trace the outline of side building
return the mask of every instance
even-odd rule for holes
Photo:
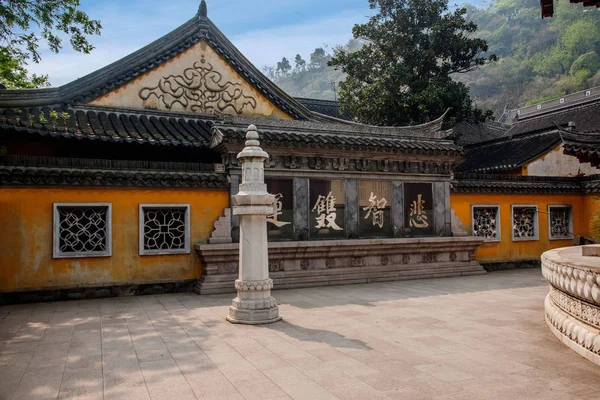
[[[591,237],[590,222],[593,212],[600,207],[597,199],[600,192],[600,171],[596,157],[600,135],[592,132],[600,132],[600,88],[593,88],[558,99],[508,112],[500,119],[504,123],[460,124],[455,128],[459,136],[457,142],[465,149],[464,160],[457,168],[452,185],[451,206],[456,216],[455,222],[472,235],[487,239],[477,252],[477,259],[488,268],[503,268],[523,265],[537,265],[540,256],[545,250],[583,243]]]

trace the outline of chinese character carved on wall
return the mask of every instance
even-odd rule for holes
[[[383,228],[384,222],[384,211],[383,211],[388,201],[384,198],[377,200],[377,197],[372,191],[369,198],[369,205],[363,208],[363,211],[368,211],[364,219],[369,219],[371,216],[373,225],[380,226],[378,227]]]
[[[318,228],[331,228],[339,231],[344,230],[335,222],[336,216],[337,218],[335,204],[336,198],[333,196],[331,190],[326,197],[321,195],[319,195],[315,204],[311,211],[315,211],[318,215],[316,218],[317,225],[314,227]]]
[[[280,193],[275,195],[275,198],[273,204],[273,210],[274,210],[273,214],[267,216],[267,222],[271,223],[277,227],[285,226],[291,224],[291,222],[278,221],[279,216],[282,215],[282,211],[283,203],[282,201],[283,195]]]
[[[429,225],[426,214],[425,215],[424,208],[425,202],[422,198],[422,194],[418,194],[417,199],[412,202],[410,209],[409,219],[409,223],[410,227],[421,228],[427,228]]]

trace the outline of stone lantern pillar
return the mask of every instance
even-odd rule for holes
[[[233,196],[233,215],[240,215],[239,274],[239,278],[235,282],[237,297],[233,300],[227,320],[233,323],[248,324],[263,324],[276,322],[281,320],[276,302],[270,292],[273,286],[273,281],[269,278],[266,216],[273,213],[274,196],[268,193],[264,181],[264,162],[268,158],[268,154],[260,148],[259,137],[257,129],[254,125],[249,125],[246,137],[246,146],[237,156],[241,163],[242,175],[242,182],[239,186],[239,193]]]

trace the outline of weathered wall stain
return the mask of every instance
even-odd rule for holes
[[[523,167],[523,175],[536,176],[576,176],[580,174],[589,175],[600,174],[600,169],[593,167],[588,163],[582,163],[575,157],[563,154],[564,149],[562,144],[557,146],[549,152],[528,164]]]

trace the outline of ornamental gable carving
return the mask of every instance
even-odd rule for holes
[[[253,113],[257,105],[256,99],[250,95],[246,95],[242,84],[224,80],[222,74],[214,70],[213,66],[203,56],[199,62],[195,62],[191,68],[186,68],[182,74],[165,76],[159,80],[156,86],[142,88],[139,93],[139,97],[145,101],[153,97],[159,98],[159,104],[170,110],[180,105],[187,111],[197,112],[205,114],[210,114],[216,111],[226,113],[241,115],[248,112]]]
[[[290,117],[277,108],[242,77],[205,42],[201,41],[178,56],[166,61],[140,77],[90,102],[90,104],[135,109],[148,109],[205,114],[220,113],[224,114],[250,116],[259,115],[279,119],[289,119]]]

